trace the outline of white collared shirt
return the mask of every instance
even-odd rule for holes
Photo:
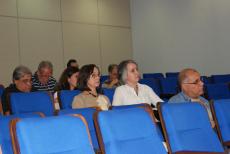
[[[113,102],[112,104],[113,106],[128,105],[144,103],[156,105],[159,102],[163,102],[163,100],[161,100],[149,86],[143,84],[139,84],[138,82],[138,96],[134,88],[126,84],[127,85],[123,85],[116,88],[115,93],[113,98]]]

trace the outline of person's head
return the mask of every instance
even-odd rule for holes
[[[78,89],[82,91],[93,91],[97,89],[100,85],[100,72],[98,67],[94,64],[87,64],[89,65],[85,65],[80,69],[78,81]]]
[[[39,64],[37,73],[39,81],[43,84],[46,84],[51,76],[52,76],[53,70],[53,66],[51,62],[49,61],[41,61],[43,62],[39,62],[41,63]]]
[[[183,69],[179,74],[178,79],[180,87],[182,91],[183,92],[188,96],[195,99],[199,97],[199,96],[203,94],[203,86],[204,84],[201,79],[199,72],[197,70],[190,68],[185,68],[187,69]]]
[[[74,59],[70,59],[67,63],[67,68],[70,67],[78,67],[78,64],[76,60]]]
[[[118,67],[119,79],[121,82],[123,84],[136,85],[138,82],[140,78],[140,75],[138,70],[138,66],[136,62],[132,60],[125,60],[120,63]]]
[[[69,68],[65,69],[61,76],[59,80],[59,85],[64,88],[70,90],[72,90],[76,88],[77,86],[79,71],[80,70],[76,67],[67,67]]]
[[[110,65],[109,65],[108,69],[109,75],[109,79],[112,80],[118,79],[118,65],[116,64],[112,64]]]
[[[30,92],[32,88],[32,82],[31,77],[32,79],[32,73],[29,68],[28,68],[24,66],[19,66],[15,68],[13,72],[13,82],[18,90],[22,91],[23,92]]]

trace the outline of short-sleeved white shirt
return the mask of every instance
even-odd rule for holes
[[[112,104],[113,106],[128,105],[144,103],[156,105],[159,102],[163,102],[163,100],[158,97],[155,93],[149,86],[143,84],[139,84],[138,82],[138,96],[136,93],[133,87],[130,86],[126,84],[127,85],[123,85],[116,88],[115,93],[113,98],[113,102]]]

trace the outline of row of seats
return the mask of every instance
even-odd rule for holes
[[[145,84],[151,87],[157,95],[161,97],[162,99],[166,101],[171,97],[179,92],[179,90],[178,79],[175,77],[169,77],[167,78],[156,79],[152,78],[144,78],[139,81],[141,84]],[[205,97],[210,100],[213,99],[225,99],[230,98],[230,96],[229,85],[225,83],[214,83],[206,82],[209,80],[204,80],[205,78],[203,77],[203,81],[206,81],[205,88]],[[114,89],[109,90],[105,88],[103,89],[105,94],[105,95],[109,96],[110,101],[112,102],[113,99]],[[0,97],[3,90],[4,89],[0,87]]]
[[[169,77],[171,78],[164,78],[159,80],[153,79],[142,79],[141,78],[140,83],[145,84],[149,86],[163,99],[167,101],[167,99],[168,99],[179,92],[179,87],[178,83],[177,78]],[[229,84],[227,83],[208,83],[207,81],[205,85],[204,83],[204,95],[208,100],[215,99],[226,99],[230,98],[230,93]],[[204,79],[203,81],[205,81]]]
[[[143,78],[149,78],[160,79],[165,78],[163,74],[164,73],[144,73],[143,76]],[[166,72],[165,74],[166,78],[171,77],[176,77],[177,78],[179,74],[179,72]],[[103,82],[109,78],[109,76],[107,75],[102,75],[101,78],[102,83]]]
[[[10,107],[11,105],[11,113],[13,114],[17,114],[31,112],[42,112],[47,116],[49,116],[54,115],[55,111],[55,105],[53,101],[53,97],[51,93],[47,92],[37,91],[38,92],[22,93],[11,93],[9,97]],[[61,109],[71,109],[72,107],[72,103],[74,96],[78,95],[81,92],[78,90],[72,90],[74,91],[67,90],[63,90],[58,92],[58,95],[59,105]],[[104,89],[105,95],[107,95],[111,102],[112,102],[113,97],[115,89]],[[0,110],[0,115],[1,113],[1,109]],[[0,106],[1,107],[1,103]]]
[[[172,96],[176,94],[179,90],[178,82],[177,78],[173,77],[169,77],[171,78],[163,78],[158,80],[156,79],[149,79],[151,78],[145,79],[140,79],[140,81],[138,81],[142,84],[145,84],[149,86],[153,89],[155,93],[163,99],[168,99]]]
[[[208,77],[206,76],[202,76],[202,78],[205,84],[220,83],[229,83],[230,81],[230,74],[223,74],[221,75],[212,75]],[[164,73],[144,73],[143,76],[143,78],[149,78],[160,79],[165,78],[163,74]],[[176,77],[177,78],[179,74],[179,72],[170,72],[172,73],[168,72],[170,73],[166,73],[166,78],[172,77]]]
[[[55,111],[53,102],[53,98],[51,94],[47,92],[33,92],[29,93],[13,93],[10,95],[10,99],[11,109],[12,114],[16,114],[30,112],[34,112],[38,111],[42,112],[47,116],[53,115]],[[207,95],[208,93],[207,98],[211,100],[226,99],[230,99],[230,95],[229,88],[226,84],[207,84],[206,87]],[[58,92],[59,105],[61,109],[71,109],[72,107],[72,103],[74,96],[75,96],[81,92],[78,90],[72,90],[74,91],[67,90],[63,90]],[[112,102],[115,89],[108,89],[104,88],[104,93],[110,100],[110,102]],[[143,84],[146,84],[153,88],[153,80],[147,79],[143,79]]]
[[[212,75],[208,77],[209,76],[202,76],[202,78],[204,82],[205,83],[209,84],[214,83],[229,83],[230,81],[230,74],[222,74],[220,75]],[[143,73],[143,79],[153,78],[154,79],[158,79],[169,78],[174,77],[172,78],[177,78],[179,74],[179,72],[166,72],[165,75],[165,77],[163,73]],[[103,82],[108,79],[108,75],[102,75],[101,77],[101,81]]]
[[[206,84],[205,87],[205,94],[207,99],[211,100],[226,99],[230,99],[230,89],[229,84],[223,83],[219,83],[217,84]]]
[[[11,94],[10,99],[11,104],[12,108],[12,112],[15,114],[17,113],[26,112],[26,110],[37,103],[38,105],[39,103],[42,108],[43,104],[48,104],[48,106],[50,106],[45,108],[50,112],[46,111],[44,112],[48,115],[53,115],[54,109],[51,108],[53,108],[53,104],[52,97],[51,95],[45,92],[34,92],[30,93],[15,93]],[[229,86],[226,84],[209,84],[205,85],[205,95],[207,99],[211,100],[226,99],[230,99],[230,95]],[[58,92],[58,97],[61,109],[70,109],[72,105],[72,101],[74,97],[75,96],[81,92],[78,90],[71,91],[67,90],[63,90]],[[165,95],[159,92],[159,87],[153,79],[142,79],[140,82],[144,84],[148,85],[162,98],[166,101],[168,100],[163,98],[171,97],[171,96],[176,94],[177,92],[170,93],[170,92],[165,93]],[[105,95],[110,99],[110,102],[112,102],[115,89],[108,89],[104,88],[103,90]],[[27,106],[25,107],[20,107],[22,106]],[[172,82],[168,82],[171,83],[172,85]],[[169,94],[168,96],[166,95]],[[23,103],[24,105],[21,104]]]
[[[158,109],[160,113],[160,118],[166,142],[166,148],[164,147],[162,134],[159,130],[150,106],[146,105],[116,107],[108,111],[99,111],[95,108],[90,108],[70,110],[60,113],[59,116],[53,116],[44,118],[40,118],[43,114],[37,114],[27,113],[22,115],[0,116],[0,143],[2,148],[3,154],[20,153],[24,154],[47,153],[73,154],[77,153],[82,154],[90,154],[98,150],[102,153],[113,154],[138,154],[142,153],[149,154],[156,153],[160,154],[173,153],[190,153],[195,152],[204,153],[209,152],[224,153],[224,146],[230,146],[230,128],[228,124],[230,120],[228,109],[230,106],[230,100],[222,100],[212,103],[212,110],[214,114],[214,119],[218,127],[218,133],[220,140],[215,132],[211,127],[206,109],[198,103],[176,103],[172,104],[166,103],[158,103]],[[11,128],[9,131],[9,123]]]
[[[159,80],[153,79],[147,78],[149,79],[142,79],[141,78],[140,83],[145,84],[151,87],[155,92],[158,95],[163,99],[167,101],[167,99],[168,99],[179,92],[179,86],[177,80],[177,78],[169,77],[171,78],[164,78]],[[204,96],[209,100],[216,99],[214,100],[221,99],[230,99],[230,89],[229,84],[225,83],[218,83],[214,84],[214,83],[212,84],[204,84]]]

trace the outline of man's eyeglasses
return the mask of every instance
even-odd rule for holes
[[[202,79],[198,79],[193,82],[183,82],[183,84],[196,84],[203,83],[203,80]]]

